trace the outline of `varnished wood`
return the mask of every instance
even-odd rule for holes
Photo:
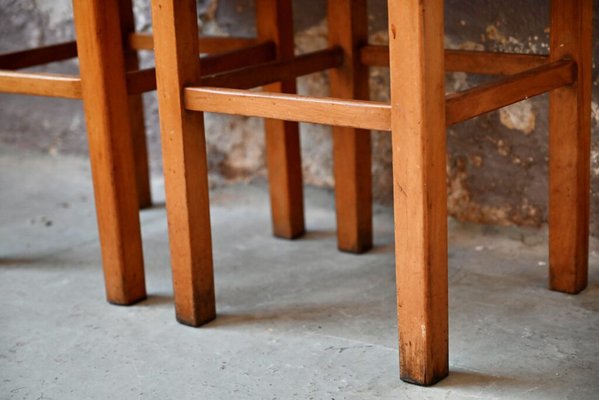
[[[345,126],[361,129],[376,130],[389,130],[390,124],[389,106],[383,103],[367,101],[344,100],[332,98],[316,98],[297,95],[273,93],[256,92],[244,90],[203,87],[187,87],[185,91],[185,107],[190,110],[268,118],[322,124]]]
[[[136,180],[139,206],[142,209],[151,207],[152,203],[150,170],[146,138],[143,101],[142,96],[137,94],[129,95],[129,108],[135,167]],[[139,69],[139,59],[136,51],[124,46],[126,38],[133,32],[135,32],[135,25],[132,0],[119,0],[119,15],[123,37],[121,46],[124,54],[126,69],[129,71],[134,71]]]
[[[193,326],[199,326],[215,318],[216,314],[212,257],[207,165],[203,118],[202,114],[185,110],[181,93],[185,85],[200,82],[200,61],[198,55],[198,34],[195,0],[152,0],[153,27],[156,37],[155,47],[157,82],[166,194],[166,200],[176,313],[179,322]]]
[[[54,62],[62,61],[77,57],[77,48],[75,40],[70,42],[43,46],[31,49],[8,53],[0,54],[0,69],[14,70],[36,66]]]
[[[305,232],[302,167],[301,162],[299,127],[296,122],[267,119],[264,122],[266,153],[273,234],[278,237],[292,239],[301,236]],[[263,41],[267,40],[275,43],[277,51],[277,60],[283,63],[294,58],[294,38],[292,4],[292,0],[255,0],[257,37]],[[264,89],[273,92],[296,93],[296,76],[291,75],[282,80],[271,84]],[[270,72],[266,69],[257,78],[269,76]],[[255,85],[256,81],[245,83]]]
[[[334,125],[332,129],[333,135],[333,151],[335,186],[335,200],[338,246],[340,250],[356,253],[361,253],[370,249],[373,243],[372,230],[372,187],[371,164],[371,140],[369,131],[345,126]],[[329,33],[328,38],[330,46],[340,46],[343,50],[343,63],[337,68],[329,71],[331,90],[331,96],[336,98],[365,100],[369,98],[368,70],[360,61],[359,48],[368,42],[368,14],[366,0],[328,0],[328,21]]]
[[[448,95],[446,102],[446,122],[448,126],[500,108],[531,97],[536,96],[554,89],[572,84],[576,78],[576,64],[570,60],[564,60],[551,63],[507,77],[497,81],[481,85],[465,91]]]
[[[138,206],[130,122],[125,77],[126,68],[122,50],[121,29],[119,22],[118,0],[74,0],[73,5],[80,67],[82,79],[81,85],[86,118],[99,232],[108,302],[119,304],[131,304],[146,298]]]
[[[201,69],[203,77],[227,71],[234,70],[272,61],[276,59],[276,46],[274,42],[270,41],[266,41],[260,43],[226,52],[218,53],[207,55],[201,58]]]
[[[548,56],[533,54],[503,53],[480,51],[456,50],[445,50],[445,72],[464,72],[476,74],[497,75],[509,75],[517,73],[543,65],[549,61]],[[368,45],[361,47],[360,52],[361,62],[368,66],[389,67],[389,50],[388,46],[378,45]]]
[[[394,194],[395,242],[400,361],[400,376],[402,380],[421,385],[434,384],[448,375],[448,298],[447,231],[446,154],[444,79],[444,41],[443,0],[405,0],[401,1],[389,0],[391,88],[391,108]]]
[[[0,70],[0,92],[18,94],[76,99],[81,99],[81,82],[80,78],[76,76],[44,73],[29,73]]]
[[[201,70],[204,77],[242,68],[246,68],[258,64],[262,64],[275,59],[275,50],[273,42],[266,42],[228,52],[209,55],[201,58],[202,66]],[[130,94],[137,94],[152,91],[156,89],[156,82],[155,67],[146,69],[128,72],[127,79],[128,90]]]
[[[275,61],[251,66],[208,76],[203,76],[201,81],[203,86],[244,89],[266,86],[265,90],[272,91],[273,85],[268,85],[278,82],[284,82],[302,76],[336,67],[340,65],[342,58],[342,53],[339,47],[335,47],[306,54],[282,61]]]
[[[577,82],[573,85],[561,88],[552,92],[550,96],[549,125],[550,134],[549,149],[549,271],[550,275],[549,284],[551,289],[567,293],[578,293],[587,286],[588,272],[589,217],[590,201],[590,165],[592,62],[592,26],[593,2],[589,0],[552,0],[550,54],[551,61],[557,61],[567,56],[576,62],[576,70]]]
[[[202,53],[215,53],[226,52],[257,44],[256,38],[232,37],[209,36],[202,36],[198,38],[200,48]],[[137,50],[154,50],[154,39],[152,34],[142,33],[131,33],[128,39],[128,43],[131,48]]]

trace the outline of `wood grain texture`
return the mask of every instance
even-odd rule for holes
[[[299,128],[297,122],[268,119],[264,121],[267,164],[273,234],[278,237],[292,239],[303,235],[305,231],[304,212],[303,185]],[[258,39],[262,41],[273,41],[276,45],[278,61],[286,61],[294,58],[294,40],[292,0],[256,0],[256,23]],[[295,77],[291,77],[286,80],[269,85],[264,89],[271,92],[296,93],[296,84]]]
[[[463,72],[476,74],[495,75],[510,75],[540,66],[548,62],[548,56],[532,54],[506,53],[502,53],[481,51],[456,50],[445,50],[445,72]],[[388,46],[378,45],[367,45],[360,48],[360,54],[361,62],[370,66],[389,67],[389,50]]]
[[[199,42],[199,50],[203,53],[209,53],[207,54],[226,52],[257,44],[256,38],[233,37],[211,36],[202,36],[198,38]],[[128,38],[128,43],[131,48],[137,50],[154,50],[154,38],[152,34],[142,33],[131,33]]]
[[[343,57],[340,48],[335,47],[333,48],[325,49],[281,61],[274,61],[250,66],[209,76],[202,76],[202,85],[207,86],[242,89],[248,89],[262,86],[266,86],[266,90],[271,91],[278,82],[285,82],[298,77],[325,70],[337,67],[341,64]]]
[[[340,250],[355,253],[361,253],[371,249],[373,240],[372,227],[372,187],[371,164],[371,140],[370,131],[343,126],[336,125],[332,128],[333,134],[333,149],[335,188],[335,198],[338,246]],[[329,72],[331,89],[331,96],[336,98],[365,100],[369,99],[368,70],[360,61],[360,47],[368,43],[368,16],[366,0],[328,0],[329,46],[340,46],[343,50],[343,64]],[[369,118],[363,114],[364,119]]]
[[[539,95],[560,87],[571,85],[576,79],[576,63],[570,60],[561,60],[538,67],[492,82],[478,86],[468,90],[448,95],[446,99],[446,125],[451,125],[500,108],[531,97]]]
[[[143,102],[142,96],[138,94],[130,94],[128,98],[132,138],[133,144],[138,201],[140,209],[148,208],[152,206],[151,186],[150,181],[151,180],[147,147]],[[139,69],[139,61],[137,51],[125,46],[127,37],[135,31],[135,25],[132,0],[119,0],[119,15],[121,26],[122,39],[121,44],[124,54],[125,60],[125,64],[127,71],[135,71]]]
[[[261,92],[256,92],[244,90],[203,87],[187,87],[185,91],[185,106],[189,110],[268,118],[321,124],[345,126],[371,130],[390,130],[390,108],[387,104],[370,101],[342,100],[334,98],[316,98],[297,95]]]
[[[82,79],[81,84],[87,127],[99,233],[108,301],[117,304],[131,304],[146,298],[140,227],[130,122],[125,77],[125,62],[122,50],[122,41],[119,17],[118,0],[73,0],[73,6],[80,67]]]
[[[587,286],[590,194],[590,163],[592,64],[592,0],[552,0],[551,23],[550,57],[553,62],[568,57],[577,63],[577,82],[573,85],[553,91],[550,96],[549,124],[550,128],[549,153],[549,247],[549,285],[551,289],[567,293],[578,293]]]
[[[187,111],[184,106],[182,92],[185,85],[196,84],[200,81],[200,60],[198,56],[198,32],[195,0],[153,0],[152,5],[157,83],[166,195],[166,200],[176,313],[178,321],[189,326],[199,326],[214,319],[216,315],[214,285],[207,162],[203,118],[202,113]]]
[[[395,242],[400,361],[400,375],[402,380],[421,385],[432,385],[448,375],[448,308],[446,142],[444,104],[444,37],[443,0],[407,0],[401,1],[389,0],[390,42],[391,108],[394,194]]]
[[[267,63],[275,58],[275,50],[273,42],[265,42],[240,49],[222,53],[208,55],[201,58],[201,62],[202,66],[201,70],[203,78],[207,78],[212,75],[217,75],[229,71],[246,68],[259,64]],[[156,83],[155,68],[142,69],[144,70],[129,71],[127,75],[127,85],[130,94],[137,94],[152,91],[156,89]]]
[[[58,74],[40,73],[30,73],[0,70],[0,93],[6,93],[52,97],[72,99],[79,99],[82,97],[81,90],[81,79],[76,76]]]
[[[62,61],[77,57],[77,48],[75,40],[70,42],[50,45],[10,53],[0,54],[0,69],[14,70],[36,66],[54,62]]]

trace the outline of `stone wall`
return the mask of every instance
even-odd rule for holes
[[[448,129],[448,165],[449,211],[460,219],[485,223],[538,226],[547,220],[547,96],[540,96]],[[446,0],[446,46],[450,48],[537,53],[548,51],[548,1],[524,0],[519,2],[479,0]],[[0,95],[0,142],[48,152],[52,154],[86,153],[86,141],[81,106],[75,101]],[[212,183],[218,184],[233,181],[257,179],[266,175],[261,120],[210,115],[207,119],[207,139]],[[69,40],[73,37],[71,9],[69,0],[0,0],[0,52]],[[199,23],[205,34],[253,35],[253,0],[204,0],[199,2]],[[305,182],[327,188],[333,186],[330,131],[328,127],[304,124],[302,130],[303,167]],[[297,33],[297,51],[301,53],[326,46],[325,0],[300,1],[295,3],[295,25]],[[386,133],[372,134],[374,197],[379,202],[390,203],[392,190],[390,137]],[[595,67],[593,77],[592,233],[599,236],[599,76]],[[150,149],[154,171],[160,171],[161,166],[156,102],[153,93],[145,96]],[[371,43],[385,43],[387,39],[385,0],[369,0]],[[383,69],[373,68],[370,77],[372,99],[388,100],[388,73]],[[326,74],[315,74],[299,80],[299,92],[328,95]],[[454,72],[447,77],[447,91],[462,90],[490,78]],[[150,31],[149,0],[135,0],[138,30]],[[599,56],[599,0],[594,0],[594,56]],[[76,62],[66,62],[42,68],[53,71],[76,72]],[[151,53],[143,56],[144,64],[152,65]]]

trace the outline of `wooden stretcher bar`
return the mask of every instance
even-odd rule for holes
[[[0,93],[8,93],[41,96],[75,99],[79,99],[82,97],[81,92],[81,82],[80,78],[76,76],[44,73],[28,73],[0,70]]]
[[[245,90],[204,87],[187,87],[185,91],[185,106],[189,110],[278,119],[292,121],[353,127],[362,129],[377,130],[390,130],[390,108],[387,104],[369,101],[344,100],[332,98],[318,98],[289,94],[261,92],[256,92]]]
[[[208,87],[199,88],[191,87],[185,89],[185,107],[190,110],[268,118],[341,126],[372,130],[390,131],[390,106],[383,103],[368,101],[345,100],[273,93],[253,92],[245,90]],[[576,63],[570,60],[561,60],[458,93],[447,95],[446,100],[446,124],[449,126],[534,96],[565,86],[570,85],[576,81]]]
[[[275,57],[275,50],[273,42],[265,42],[252,45],[247,47],[229,51],[224,53],[212,54],[201,58],[201,69],[202,75],[211,75],[241,68],[249,65],[260,64],[273,60]],[[156,89],[156,83],[155,68],[151,68],[135,71],[131,71],[127,73],[127,84],[129,94],[138,94],[152,91]]]
[[[490,111],[498,109],[525,99],[539,95],[557,88],[569,85],[576,81],[576,62],[569,60],[562,60],[528,70],[515,75],[506,77],[495,82],[491,82],[462,92],[451,94],[446,97],[446,124],[449,126],[466,120]]]
[[[202,81],[202,86],[207,86],[228,88],[247,89],[262,86],[276,82],[284,81],[313,73],[322,71],[339,66],[342,61],[342,50],[336,46],[331,48],[322,50],[302,55],[289,60],[277,61],[247,67],[210,76],[203,76]]]
[[[0,54],[0,69],[14,70],[36,66],[54,62],[62,61],[77,57],[76,41],[74,41],[64,43],[51,45],[9,53]]]
[[[201,53],[217,53],[240,49],[241,48],[253,45],[257,43],[257,39],[253,38],[233,37],[211,36],[199,36],[199,47]],[[152,34],[144,33],[132,33],[129,37],[129,46],[136,50],[154,50],[154,42]]]
[[[448,72],[464,72],[476,74],[501,75],[509,75],[521,72],[536,67],[540,66],[548,62],[548,56],[531,54],[501,53],[479,51],[457,50],[445,50],[445,70]],[[370,66],[389,67],[389,50],[388,46],[376,45],[368,45],[361,48],[360,55],[362,63]]]

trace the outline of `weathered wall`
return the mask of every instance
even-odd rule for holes
[[[488,223],[538,225],[546,221],[547,181],[547,97],[542,96],[493,113],[488,114],[448,130],[449,157],[448,164],[449,208],[452,214],[462,219]],[[454,48],[523,52],[546,52],[548,47],[548,1],[528,0],[518,1],[446,0],[446,46]],[[74,101],[1,95],[0,100],[0,141],[57,154],[87,151],[81,106]],[[208,150],[212,182],[220,182],[251,179],[265,175],[263,140],[260,120],[210,115],[207,121]],[[69,0],[0,0],[0,52],[70,39],[74,36]],[[252,0],[204,0],[199,2],[201,28],[208,34],[250,35],[254,33]],[[302,125],[302,140],[304,177],[307,183],[327,187],[333,185],[330,128],[313,125]],[[297,0],[295,6],[298,52],[304,52],[326,46],[325,0],[301,1]],[[387,134],[373,133],[373,155],[374,193],[377,201],[390,203],[392,190],[390,141]],[[599,236],[599,76],[595,67],[593,77],[592,232]],[[146,94],[148,132],[154,170],[160,170],[159,138],[155,96]],[[371,17],[371,41],[378,44],[386,42],[385,0],[371,0],[369,4]],[[300,92],[326,95],[328,91],[326,74],[316,74],[300,80]],[[388,100],[386,70],[374,68],[371,75],[372,99]],[[454,73],[447,76],[447,91],[462,90],[489,78]],[[150,31],[149,0],[136,0],[138,30]],[[595,0],[594,56],[599,56],[599,0]],[[74,62],[51,66],[54,71],[77,71]],[[151,55],[146,55],[143,62],[151,64]]]

